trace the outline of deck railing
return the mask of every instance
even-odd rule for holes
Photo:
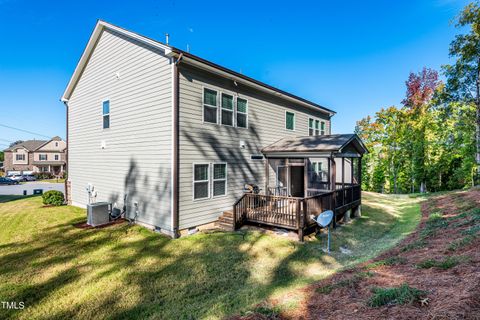
[[[359,185],[349,185],[333,191],[311,190],[314,195],[303,198],[272,195],[250,194],[245,194],[234,204],[233,208],[235,228],[236,228],[247,222],[276,226],[288,229],[298,230],[299,236],[303,237],[303,233],[306,228],[314,225],[311,215],[315,216],[324,211],[329,210],[336,212],[340,210],[345,210],[354,205],[359,204],[360,198],[361,190]]]

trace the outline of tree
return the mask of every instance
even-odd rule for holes
[[[4,160],[4,152],[2,151],[0,151],[0,162],[3,162]]]
[[[15,141],[11,143],[10,143],[9,147],[12,147],[16,145],[25,142],[22,140],[18,140],[16,141]]]
[[[461,101],[474,104],[476,106],[475,125],[475,138],[476,144],[475,153],[476,169],[477,177],[480,177],[480,6],[478,0],[466,6],[458,17],[456,26],[460,28],[469,27],[469,33],[457,35],[451,43],[449,52],[451,57],[456,59],[455,64],[443,66],[444,73],[447,78],[447,84],[446,89],[447,97],[453,101]]]

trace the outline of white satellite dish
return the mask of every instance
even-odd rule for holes
[[[334,216],[334,212],[332,210],[328,210],[319,214],[316,218],[312,217],[313,220],[321,227],[328,227],[328,233],[327,248],[326,252],[330,254],[330,225],[332,221]]]

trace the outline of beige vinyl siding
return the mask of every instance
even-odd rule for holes
[[[322,112],[305,108],[274,96],[268,95],[241,85],[235,86],[231,80],[223,79],[185,65],[180,66],[180,127],[179,138],[180,148],[179,163],[180,167],[179,192],[180,229],[187,228],[211,222],[217,219],[223,210],[231,210],[233,204],[243,193],[242,189],[245,183],[255,183],[264,189],[264,162],[251,160],[250,154],[259,154],[262,148],[286,136],[308,136],[308,116],[314,116],[318,118],[325,119],[327,134],[330,128],[328,115]],[[206,123],[202,123],[203,101],[203,87],[231,94],[248,100],[248,129]],[[227,162],[227,171],[228,191],[226,196],[200,200],[193,200],[193,163],[207,163],[221,162]],[[295,112],[295,131],[285,129],[285,111]],[[243,139],[246,145],[245,149],[240,148],[240,143]]]
[[[135,216],[133,203],[138,202],[139,211],[137,221],[171,230],[171,160],[172,138],[172,70],[169,59],[162,52],[108,30],[102,33],[68,103],[69,117],[69,159],[68,174],[71,181],[71,192],[73,204],[85,206],[87,199],[86,187],[88,183],[93,184],[98,195],[94,201],[110,201],[122,207],[124,194],[127,194],[127,205],[130,217]],[[110,101],[110,128],[103,130],[102,103],[105,99]],[[104,141],[105,148],[101,149]]]

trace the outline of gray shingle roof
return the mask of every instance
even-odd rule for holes
[[[367,152],[367,150],[360,138],[355,134],[335,134],[333,135],[310,136],[292,137],[284,138],[262,149],[262,153],[283,152],[340,152],[346,146],[351,144],[362,154]]]
[[[33,151],[37,149],[39,147],[47,143],[50,140],[28,140],[23,142],[22,142],[4,150],[5,151],[11,151],[19,147],[23,147],[29,151]]]

